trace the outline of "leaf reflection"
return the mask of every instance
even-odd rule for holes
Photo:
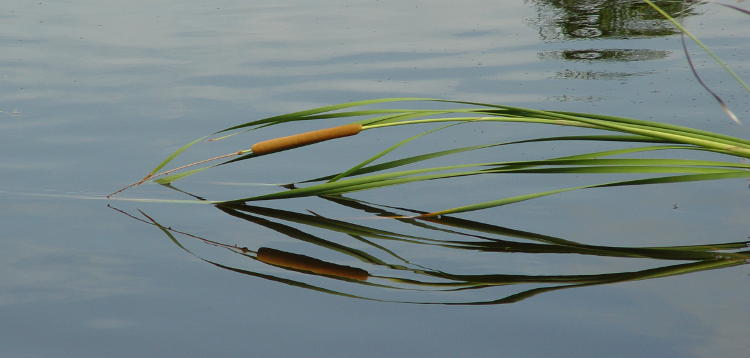
[[[368,225],[326,217],[314,212],[300,212],[240,204],[216,205],[217,209],[242,221],[270,229],[288,239],[309,244],[347,256],[361,264],[353,265],[328,261],[303,254],[267,247],[252,249],[204,238],[163,225],[147,213],[140,211],[140,216],[114,209],[137,220],[156,226],[179,248],[203,261],[221,269],[333,295],[372,301],[421,304],[462,305],[486,305],[518,302],[536,295],[557,290],[657,278],[735,266],[748,263],[750,251],[746,250],[750,242],[737,242],[688,246],[628,247],[589,245],[557,237],[499,226],[494,224],[447,216],[422,217],[422,211],[371,203],[340,196],[329,196],[320,198],[352,210],[358,211],[380,219],[367,221]],[[450,257],[458,256],[458,251],[490,253],[500,256],[507,253],[586,255],[603,257],[669,260],[682,262],[642,270],[571,275],[567,274],[529,275],[486,272],[475,274],[456,273],[422,264],[415,258],[387,247],[392,244],[443,253]],[[202,256],[182,242],[186,239],[193,239],[224,249],[260,264],[261,269],[225,264]],[[444,300],[445,295],[460,296],[462,292],[489,291],[500,286],[517,289],[511,294],[498,296],[493,290],[490,299]],[[358,287],[377,291],[378,296],[357,293]],[[399,226],[403,231],[376,227],[381,223],[390,227]],[[440,300],[429,300],[431,293],[441,293]],[[296,277],[290,278],[265,272],[280,272]],[[399,294],[395,299],[382,294],[386,291]],[[314,234],[321,231],[331,239]],[[337,288],[325,288],[323,284],[333,285]],[[405,234],[415,230],[419,234]]]

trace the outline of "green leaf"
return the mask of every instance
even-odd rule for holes
[[[494,207],[505,205],[575,190],[593,188],[637,185],[658,184],[712,180],[738,178],[746,178],[750,177],[750,171],[728,171],[724,173],[702,174],[695,174],[674,176],[614,182],[601,184],[565,188],[535,193],[516,196],[474,204],[432,212],[422,216],[434,216],[479,210]]]
[[[215,133],[221,133],[237,129],[264,124],[275,124],[292,121],[303,120],[308,116],[348,108],[381,103],[405,101],[424,101],[431,100],[428,98],[385,98],[381,99],[376,99],[350,102],[327,106],[320,107],[266,118],[237,125],[221,130]]]
[[[412,141],[421,137],[447,128],[453,126],[457,125],[462,123],[458,123],[456,124],[452,124],[435,128],[418,134],[403,140],[395,144],[383,151],[373,156],[349,169],[335,176],[328,181],[329,183],[334,182],[342,178],[350,175],[354,172],[360,169],[366,165],[382,157],[396,149]]]
[[[187,149],[197,143],[202,141],[208,137],[206,136],[199,138],[194,140],[184,145],[171,154],[151,171],[148,176],[151,176],[155,174],[167,164],[178,156]]]

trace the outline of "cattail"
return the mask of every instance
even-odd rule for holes
[[[252,145],[250,150],[254,154],[259,155],[268,154],[295,148],[328,140],[338,138],[355,135],[359,133],[362,129],[362,124],[348,124],[340,126],[312,131],[289,136],[272,139],[256,143]],[[131,187],[137,186],[149,180],[197,165],[229,157],[242,155],[248,153],[248,149],[236,152],[222,155],[195,162],[155,174],[149,174],[142,179],[134,183],[120,189],[108,195],[107,199]]]
[[[333,139],[343,137],[355,135],[359,133],[362,129],[362,125],[358,124],[349,124],[340,126],[312,131],[289,136],[272,139],[256,143],[251,148],[252,152],[259,155],[272,153]]]
[[[364,281],[369,277],[369,273],[363,269],[326,262],[312,257],[287,252],[270,248],[262,247],[257,250],[257,259],[265,263],[293,269],[307,271],[319,274],[333,276],[355,280]]]

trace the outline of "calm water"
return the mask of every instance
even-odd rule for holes
[[[109,208],[107,204],[130,213],[145,212],[166,226],[226,244],[249,248],[272,247],[364,269],[377,276],[425,277],[362,262],[348,255],[294,239],[290,232],[233,217],[211,206],[105,200],[101,196],[138,178],[184,142],[227,126],[257,118],[351,100],[404,96],[452,98],[543,108],[612,114],[693,126],[749,138],[750,129],[732,124],[697,84],[686,65],[679,40],[669,26],[631,1],[602,1],[575,8],[555,0],[521,2],[375,1],[215,1],[44,2],[6,1],[0,13],[0,185],[0,357],[264,356],[382,357],[387,356],[476,357],[745,357],[750,346],[749,271],[745,265],[672,277],[549,291],[513,304],[481,306],[416,305],[374,302],[327,294],[218,268],[181,250],[160,231]],[[730,179],[722,182],[578,192],[460,216],[468,220],[596,245],[621,246],[694,245],[748,240],[748,182]],[[390,251],[378,249],[345,233],[265,216],[310,235],[364,251],[390,262],[464,274],[567,275],[636,271],[688,262],[559,254],[479,252],[368,238]],[[270,156],[186,179],[179,188],[212,199],[254,195],[273,187],[219,183],[282,183],[329,174],[365,159],[368,154],[425,129],[413,128],[411,132],[377,131],[346,141]],[[351,197],[377,203],[431,211],[487,199],[610,179],[558,176],[469,179],[360,193]],[[217,263],[362,296],[388,300],[459,302],[494,300],[545,285],[536,283],[451,292],[390,290],[282,270],[187,237],[179,240],[198,256]],[[750,78],[748,17],[721,7],[695,5],[684,11],[684,22],[745,78]],[[455,234],[377,218],[372,213],[318,198],[262,203],[276,209],[311,215],[307,210],[348,223],[437,240],[455,240]],[[435,134],[398,152],[405,156],[439,148],[576,132],[540,126],[461,126]],[[703,76],[745,122],[750,121],[750,96],[691,44],[694,60]],[[463,158],[479,161],[535,158],[600,149],[592,145],[552,145],[481,151]],[[189,199],[185,195],[154,185],[145,185],[122,194],[120,198]],[[315,123],[270,128],[252,141],[318,127]],[[190,150],[196,160],[218,153],[210,145]]]

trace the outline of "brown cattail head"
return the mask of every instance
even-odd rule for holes
[[[278,266],[320,274],[363,281],[369,277],[369,273],[363,269],[326,262],[312,257],[287,252],[270,248],[260,247],[257,252],[257,259],[262,262]]]
[[[354,135],[358,134],[362,129],[362,125],[358,124],[349,124],[341,126],[312,131],[298,134],[264,141],[256,143],[251,147],[252,152],[259,155],[272,153],[299,147],[324,141],[332,139]]]

